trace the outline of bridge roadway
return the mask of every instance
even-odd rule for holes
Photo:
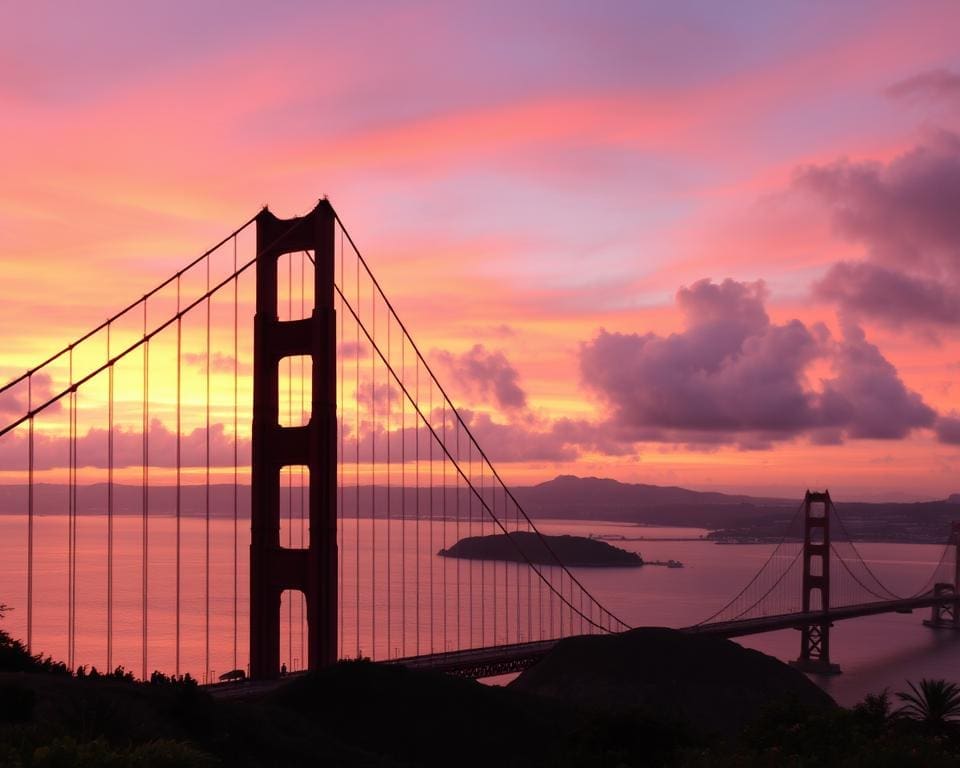
[[[825,613],[798,613],[685,627],[678,630],[685,633],[730,638],[757,634],[824,622],[831,622],[886,613],[910,613],[916,609],[951,602],[956,598],[934,595],[931,593],[914,598],[875,602],[831,609]],[[475,678],[479,678],[520,672],[531,666],[548,653],[559,640],[547,640],[409,657],[390,661],[414,669],[426,669]]]
[[[414,656],[390,660],[382,663],[398,664],[413,670],[427,670],[473,678],[483,678],[522,672],[544,657],[560,640],[554,639]],[[955,601],[953,596],[939,596],[930,593],[917,597],[834,608],[824,613],[797,613],[734,621],[690,626],[678,630],[684,633],[729,638],[757,634],[824,622],[832,622],[885,613],[910,613],[914,610]],[[223,697],[242,696],[265,692],[275,687],[279,681],[245,681],[212,684],[204,687],[214,695]]]

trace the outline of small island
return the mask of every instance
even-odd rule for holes
[[[439,550],[438,556],[476,560],[496,560],[512,562],[529,562],[539,565],[557,565],[557,559],[566,566],[581,567],[638,567],[646,564],[639,554],[621,549],[596,539],[567,535],[554,536],[521,531],[508,534],[466,537],[449,548]]]

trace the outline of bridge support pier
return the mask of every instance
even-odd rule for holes
[[[931,606],[931,618],[923,621],[923,625],[937,629],[951,629],[960,632],[960,521],[953,521],[951,528],[951,532],[948,546],[953,547],[954,564],[953,583],[943,582],[934,585],[934,596],[946,598],[944,602],[939,602]],[[951,596],[955,599],[947,601]]]
[[[957,593],[955,585],[944,582],[935,584],[934,591],[935,597],[955,598],[947,602],[937,603],[931,606],[931,618],[923,621],[923,625],[937,629],[951,629],[955,631],[960,631],[960,597]]]
[[[334,663],[337,658],[337,505],[336,323],[334,299],[335,213],[325,199],[309,215],[282,221],[265,209],[257,217],[256,314],[254,328],[250,578],[250,677],[256,679],[276,678],[280,672],[280,603],[283,590],[298,590],[306,596],[308,634],[308,667],[313,669]],[[280,546],[280,471],[287,466],[306,466],[309,471],[309,546],[298,550]],[[314,305],[311,316],[298,320],[278,320],[278,260],[283,254],[312,251],[314,255]],[[308,422],[301,426],[279,426],[279,366],[284,357],[308,355],[312,361],[311,408]]]
[[[803,578],[802,583],[802,610],[804,614],[819,613],[824,614],[823,620],[801,626],[801,646],[799,658],[790,664],[801,671],[816,674],[839,674],[840,667],[830,661],[830,630],[832,623],[827,619],[830,603],[830,514],[831,503],[829,492],[812,492],[808,490],[805,495],[804,508]]]

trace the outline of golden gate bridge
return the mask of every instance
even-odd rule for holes
[[[520,670],[538,661],[561,637],[627,631],[631,626],[602,603],[555,553],[500,476],[478,438],[471,414],[458,410],[328,200],[304,216],[281,221],[266,208],[165,281],[0,389],[0,514],[9,554],[0,587],[4,601],[19,609],[7,618],[32,651],[62,657],[71,670],[82,664],[126,665],[146,679],[152,669],[214,682],[216,669],[242,670],[254,679],[275,679],[283,669],[314,668],[355,656],[478,677]],[[929,579],[906,593],[893,592],[862,557],[828,493],[808,492],[764,566],[723,608],[683,631],[734,637],[788,628],[800,629],[799,668],[815,672],[837,672],[828,644],[833,621],[930,607],[930,627],[960,629],[958,602],[960,528],[955,524]],[[465,536],[504,534],[517,550],[516,562],[451,560],[435,554]],[[532,559],[517,533],[537,536],[549,562]]]

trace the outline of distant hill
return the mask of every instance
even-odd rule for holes
[[[694,491],[678,487],[623,483],[610,479],[559,476],[553,480],[533,486],[513,489],[517,498],[531,517],[590,520],[706,528],[717,532],[716,538],[740,540],[779,540],[802,499],[802,493],[798,491],[797,498],[786,499]],[[923,502],[890,502],[868,503],[838,499],[834,500],[852,537],[856,539],[942,543],[946,541],[951,521],[960,519],[960,494],[954,494],[948,500]]]
[[[713,528],[735,521],[744,521],[796,509],[797,500],[695,491],[679,487],[624,483],[611,479],[562,475],[552,480],[533,486],[513,489],[515,495],[530,516],[631,522]]]
[[[797,501],[693,491],[685,488],[623,483],[610,479],[562,476],[531,487],[517,487],[510,489],[529,515],[537,517],[567,518],[659,523],[677,525],[716,527],[718,520],[750,519],[765,510],[796,506]],[[430,507],[436,517],[476,517],[482,514],[478,500],[466,489],[444,491],[439,485],[429,489],[400,488],[395,485],[389,490],[389,505],[392,516],[400,517],[405,510]],[[373,493],[367,484],[359,487],[348,486],[343,489],[343,505],[346,517],[369,517],[375,499],[378,517],[385,515],[388,504],[387,488],[379,484]],[[68,486],[38,482],[35,486],[34,509],[39,515],[66,514],[68,506]],[[105,483],[77,486],[77,502],[80,515],[105,514],[109,491]],[[143,499],[141,486],[116,483],[114,487],[114,511],[118,514],[139,514]],[[180,509],[184,516],[201,516],[205,514],[207,498],[205,485],[183,485],[180,491]],[[153,485],[149,491],[150,514],[173,515],[178,505],[175,486]],[[27,487],[23,485],[0,485],[0,513],[24,514],[27,508]],[[232,484],[212,484],[210,488],[210,507],[214,517],[232,517],[234,506],[234,488]],[[247,517],[250,501],[250,485],[238,485],[237,506],[241,517]],[[300,492],[295,486],[292,490],[292,502],[295,515],[299,512]],[[289,503],[287,487],[281,487],[281,504],[285,509]]]
[[[765,497],[755,497],[746,495],[696,491],[676,486],[665,486],[624,483],[610,478],[580,477],[569,475],[560,475],[554,479],[534,486],[518,489],[524,493],[534,493],[543,497],[548,497],[555,502],[563,500],[568,503],[589,504],[599,500],[608,505],[641,503],[670,505],[683,504],[733,504],[742,503],[793,504],[794,500]]]
[[[510,489],[530,518],[571,519],[703,528],[716,532],[716,537],[735,540],[779,539],[802,499],[801,490],[791,499],[696,491],[680,487],[624,483],[609,478],[563,476],[535,485]],[[960,493],[940,501],[871,503],[834,499],[854,539],[927,542],[945,542],[951,521],[960,519]],[[466,489],[425,488],[421,489],[362,485],[344,487],[341,496],[345,517],[369,517],[375,507],[377,517],[411,515],[413,509],[429,509],[434,519],[481,519],[486,516],[476,496]],[[39,483],[35,485],[34,510],[37,515],[67,514],[68,486]],[[79,515],[106,514],[108,487],[103,483],[78,487],[77,498]],[[140,515],[143,496],[140,485],[114,485],[114,513]],[[206,515],[207,494],[205,485],[189,485],[180,490],[180,511],[186,518]],[[28,493],[26,485],[0,485],[0,514],[26,514]],[[234,485],[216,484],[210,486],[209,504],[212,517],[232,517],[234,512]],[[178,504],[174,486],[151,486],[149,500],[151,516],[174,515]],[[301,502],[307,500],[298,487],[281,489],[281,506],[298,516]],[[239,518],[249,519],[250,485],[238,485],[235,501]]]

